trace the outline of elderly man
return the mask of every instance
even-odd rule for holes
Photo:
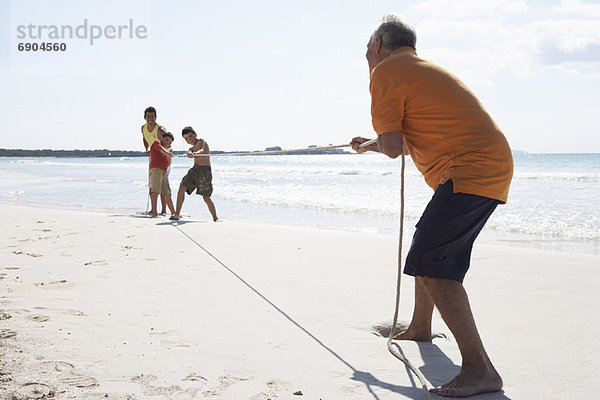
[[[357,137],[352,140],[353,149],[359,153],[370,150],[395,158],[402,154],[409,154],[428,184],[435,192],[418,223],[406,261],[404,273],[415,277],[415,305],[412,320],[408,328],[393,339],[430,341],[432,337],[431,325],[433,308],[437,308],[457,341],[462,357],[461,371],[453,380],[431,391],[439,395],[449,397],[466,397],[480,393],[499,391],[504,383],[487,355],[477,330],[467,295],[462,283],[469,266],[473,242],[498,204],[506,203],[513,170],[512,154],[505,137],[472,92],[453,75],[416,54],[416,36],[414,30],[394,15],[387,15],[371,37],[366,54],[371,74],[370,82],[372,123],[378,137],[377,142],[363,148],[358,147],[368,139]]]

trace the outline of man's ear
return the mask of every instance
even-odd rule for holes
[[[382,41],[380,37],[379,36],[375,36],[374,41],[375,50],[376,54],[379,54],[384,50]]]

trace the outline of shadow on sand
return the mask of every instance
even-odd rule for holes
[[[108,217],[120,217],[133,218],[153,220],[157,221],[156,225],[165,226],[180,226],[191,223],[206,223],[210,221],[206,220],[202,221],[196,220],[171,220],[163,216],[163,217],[152,218],[150,215],[146,214],[139,213],[137,214],[113,214]]]
[[[167,221],[160,222],[155,225],[166,226],[172,226],[176,227],[181,226],[192,223],[207,223],[208,221],[185,220],[184,220],[165,220]]]
[[[180,228],[186,223],[203,222],[208,221],[166,221],[158,224],[163,225],[171,225],[230,273],[238,280],[286,319],[352,371],[352,380],[363,383],[371,396],[375,399],[380,400],[373,388],[381,388],[414,400],[420,400],[424,398],[424,394],[421,388],[420,383],[416,381],[411,371],[406,366],[406,373],[410,376],[412,387],[401,386],[379,380],[369,372],[358,370],[348,361],[343,358],[335,351],[298,322],[284,310],[274,303],[256,288],[247,281],[232,268],[224,263],[196,240]],[[460,367],[444,354],[439,347],[431,342],[417,342],[424,364],[421,371],[432,384],[440,385],[452,379],[460,371]],[[490,400],[511,400],[502,392],[472,396],[471,399]],[[431,398],[444,398],[432,394]],[[399,351],[404,355],[400,347]]]
[[[460,371],[460,366],[455,364],[434,342],[416,342],[424,364],[419,370],[429,381],[433,385],[437,387],[442,385],[452,380]],[[502,391],[497,392],[487,393],[469,397],[469,399],[478,400],[512,400]],[[411,380],[413,384],[419,384],[414,379],[407,367],[406,372],[411,376]],[[436,396],[434,398],[444,399],[446,397]],[[446,339],[433,339],[436,340],[448,340]],[[398,341],[396,342],[402,344]]]

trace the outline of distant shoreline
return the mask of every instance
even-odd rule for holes
[[[57,150],[45,149],[37,150],[15,149],[0,149],[0,157],[39,157],[62,158],[95,158],[118,157],[146,157],[146,152],[142,151],[108,150],[109,149],[86,150]],[[354,154],[341,149],[325,149],[323,150],[307,151],[291,153],[297,155],[322,154]],[[241,151],[211,151],[212,154],[220,154],[237,153]],[[187,154],[187,151],[173,151],[174,155],[179,156]],[[242,151],[250,153],[256,151]],[[280,154],[284,156],[289,154]]]
[[[0,149],[0,157],[7,158],[29,157],[66,158],[100,158],[139,157],[146,157],[146,153],[142,151],[110,150],[106,149],[86,150],[62,150],[40,149],[35,150],[21,149]],[[293,155],[356,154],[356,153],[337,148],[333,149],[325,149],[310,151],[294,151],[289,149],[290,153],[280,153],[277,155]],[[541,154],[553,155],[582,154],[596,155],[600,153],[548,153],[530,152],[512,149],[512,154],[516,156],[523,156]],[[213,154],[252,153],[254,152],[282,150],[280,147],[269,147],[264,150],[254,150],[250,151],[246,150],[226,151],[215,150],[210,152]],[[185,156],[187,151],[174,151],[174,156]]]

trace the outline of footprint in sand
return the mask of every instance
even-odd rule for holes
[[[86,314],[81,311],[73,309],[65,309],[61,310],[56,310],[66,314],[76,316],[86,316]]]
[[[44,322],[49,321],[49,317],[45,315],[39,314],[30,314],[32,315],[27,315],[26,318],[27,319],[34,322]]]
[[[103,260],[97,260],[95,261],[91,261],[83,264],[86,266],[94,265],[95,264],[101,265],[105,265],[109,264],[105,261]]]
[[[142,374],[131,378],[132,382],[138,383],[142,386],[143,394],[146,396],[156,396],[167,397],[182,391],[181,387],[176,385],[168,386],[156,386],[151,383],[158,380],[157,376],[151,375],[146,375]]]
[[[44,283],[45,282],[34,283],[34,286],[38,286],[53,285],[65,283],[68,281],[66,280],[55,280],[57,281],[53,281]]]
[[[153,375],[146,375],[142,374],[131,378],[131,381],[141,385],[145,396],[159,396],[166,397],[185,392],[191,395],[195,398],[199,397],[198,393],[204,385],[208,383],[208,379],[197,373],[191,373],[181,381],[190,382],[194,382],[200,384],[200,386],[190,387],[184,390],[183,388],[177,385],[167,386],[154,385],[158,378]],[[232,385],[238,382],[251,380],[248,378],[244,378],[236,377],[229,374],[217,378],[218,383],[216,387],[206,390],[200,394],[204,397],[215,397],[220,396]]]
[[[0,339],[5,339],[12,338],[16,337],[17,333],[14,331],[7,329],[0,329]]]
[[[23,385],[10,395],[9,399],[14,400],[22,400],[37,399],[54,398],[55,391],[49,386],[45,384],[36,382],[31,382]]]
[[[180,336],[177,332],[171,331],[166,331],[162,332],[151,332],[150,335],[164,336],[164,338],[160,340],[160,345],[164,348],[170,349],[176,347],[191,347],[191,344],[181,340]]]
[[[5,311],[0,311],[0,320],[6,320],[12,318],[12,316],[11,315],[4,312]]]
[[[266,400],[278,398],[277,394],[282,391],[287,391],[291,385],[287,383],[275,380],[271,380],[266,383],[267,390],[251,397],[249,400]]]
[[[36,258],[38,257],[42,257],[43,256],[42,254],[30,253],[25,253],[21,251],[13,251],[13,254],[18,255],[25,255]]]
[[[63,361],[47,361],[39,364],[38,367],[42,373],[56,375],[60,382],[67,385],[82,388],[97,386],[98,384],[96,379],[91,377],[81,375],[74,373],[75,368],[74,365]]]
[[[391,328],[392,328],[391,324],[379,324],[372,327],[372,331],[371,331],[374,335],[383,337],[388,338],[391,332]],[[395,332],[398,333],[405,331],[408,327],[409,323],[403,321],[397,323],[396,326]],[[439,332],[434,332],[432,335],[433,338],[442,338],[447,339],[447,335],[443,333]]]
[[[71,374],[63,377],[59,377],[59,382],[72,386],[83,388],[98,386],[98,384],[95,378],[85,376],[76,374]]]
[[[208,382],[208,379],[197,373],[191,373],[182,380],[184,381],[203,382]]]
[[[228,374],[223,376],[222,376],[217,379],[219,383],[216,388],[207,390],[201,393],[205,397],[212,397],[219,396],[231,386],[238,382],[247,381],[251,378],[246,378],[236,377]]]
[[[86,316],[86,314],[81,311],[73,309],[49,309],[45,307],[37,306],[39,307],[34,307],[35,310],[43,310],[54,311],[69,315],[76,316]]]
[[[74,365],[63,361],[47,361],[39,364],[40,369],[44,370],[45,371],[54,371],[72,373],[74,370]]]
[[[12,379],[9,373],[1,372],[0,370],[0,384],[3,383],[7,383],[12,381]]]

